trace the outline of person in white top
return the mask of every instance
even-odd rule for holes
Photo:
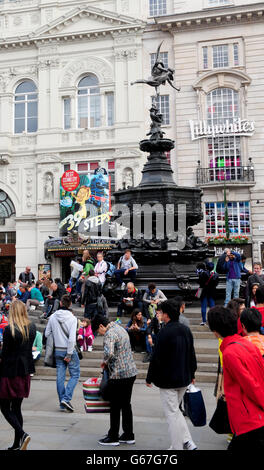
[[[126,249],[125,253],[119,260],[117,265],[117,269],[115,271],[115,276],[118,284],[121,285],[122,283],[125,279],[130,280],[133,282],[135,282],[138,266],[136,262],[132,256],[131,255],[131,251],[130,249]]]
[[[107,263],[104,261],[103,254],[102,252],[98,252],[97,255],[97,263],[95,266],[94,271],[96,278],[97,276],[99,280],[102,285],[103,286],[105,282],[106,273],[108,269]]]

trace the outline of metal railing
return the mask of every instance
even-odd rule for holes
[[[237,166],[233,167],[229,166],[228,167],[212,168],[202,168],[198,163],[197,174],[197,184],[200,185],[212,183],[237,183],[255,183],[255,177],[254,168],[252,165],[244,166]]]

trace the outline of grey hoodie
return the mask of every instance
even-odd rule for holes
[[[51,334],[53,335],[55,346],[55,348],[58,348],[67,350],[67,357],[71,357],[73,353],[76,343],[77,319],[70,310],[60,309],[53,313],[50,318],[46,327],[45,336],[47,337]],[[64,329],[66,330],[69,335],[69,338],[67,338],[62,329],[59,322],[63,324]]]

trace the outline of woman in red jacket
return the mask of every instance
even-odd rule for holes
[[[258,348],[254,345],[250,343],[246,343],[237,333],[237,317],[234,311],[224,307],[218,306],[209,310],[208,315],[208,322],[211,330],[217,338],[223,339],[221,346],[221,350],[223,355],[223,369],[225,389],[225,395],[227,403],[229,421],[234,438],[227,449],[232,451],[259,450],[264,450],[264,361]]]

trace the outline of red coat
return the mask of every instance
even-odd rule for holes
[[[220,348],[223,354],[223,363],[224,387],[227,404],[229,420],[232,432],[237,436],[259,428],[264,427],[264,361],[258,348],[249,342],[247,344],[238,334],[224,338]],[[241,344],[230,344],[236,342]]]

